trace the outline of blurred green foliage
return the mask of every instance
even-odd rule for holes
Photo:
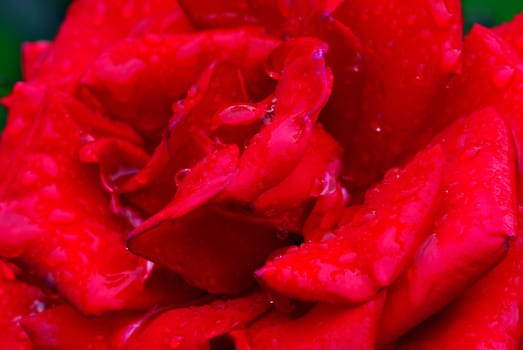
[[[0,0],[0,97],[8,94],[13,84],[20,79],[20,44],[25,41],[49,39],[53,38],[64,15],[66,7],[70,0]],[[465,20],[465,31],[469,30],[473,23],[479,23],[490,26],[509,20],[517,13],[523,12],[523,0],[462,0]],[[0,107],[0,131],[5,121],[6,111]]]

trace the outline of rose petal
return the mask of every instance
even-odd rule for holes
[[[284,243],[276,237],[275,230],[262,223],[234,217],[214,210],[210,208],[203,208],[194,211],[184,216],[166,221],[161,221],[159,226],[143,231],[141,227],[137,228],[129,239],[128,246],[131,251],[180,273],[189,284],[206,290],[212,293],[225,294],[237,294],[249,289],[254,285],[253,271],[262,265],[268,255],[275,249]]]
[[[371,301],[355,307],[342,307],[334,305],[322,304],[316,305],[305,315],[295,319],[289,319],[283,315],[279,315],[274,312],[246,329],[246,331],[236,331],[231,334],[238,350],[275,349],[311,349],[338,349],[371,350],[375,348],[374,343],[377,325],[384,298],[384,292]],[[244,337],[243,342],[240,336]]]
[[[27,42],[22,45],[22,74],[25,81],[32,80],[45,56],[51,49],[52,43],[48,41],[38,41],[34,42]]]
[[[127,299],[139,293],[146,275],[146,265],[144,261],[128,253],[125,249],[122,233],[128,228],[124,221],[111,214],[108,205],[108,199],[97,177],[96,170],[80,162],[78,158],[81,132],[70,116],[66,97],[38,86],[19,84],[10,98],[12,102],[7,127],[2,136],[0,152],[0,164],[11,171],[0,182],[0,253],[4,256],[16,258],[25,268],[55,287],[77,307],[87,313],[96,313],[121,307]]]
[[[195,85],[191,88],[191,92],[184,100],[177,103],[175,112],[171,119],[166,138],[155,150],[149,162],[134,176],[123,183],[119,191],[128,200],[149,214],[153,214],[164,207],[173,197],[178,187],[175,179],[191,168],[206,155],[216,149],[222,141],[215,141],[211,140],[212,116],[219,110],[232,104],[247,100],[243,83],[242,76],[237,67],[226,63],[220,62],[211,65],[203,72]]]
[[[348,202],[350,197],[347,191],[342,187],[340,183],[336,183],[336,187],[332,193],[327,193],[319,197],[303,226],[303,233],[304,241],[320,241],[325,239],[332,238],[336,235],[335,230],[344,211],[344,209]]]
[[[132,176],[148,162],[150,158],[142,149],[130,143],[118,138],[104,138],[99,140],[88,143],[81,148],[79,153],[79,157],[82,162],[99,164],[100,170],[100,177],[104,186],[108,192],[117,192],[122,183]]]
[[[447,158],[444,182],[445,191],[441,206],[430,235],[422,245],[412,263],[398,281],[390,287],[384,309],[378,339],[379,344],[387,344],[447,304],[468,286],[502,259],[507,252],[509,239],[515,235],[516,206],[514,153],[511,139],[505,124],[494,109],[485,109],[458,120],[432,142],[442,145]]]
[[[515,51],[517,51],[521,58],[523,58],[523,40],[522,36],[523,30],[523,14],[519,14],[514,17],[511,21],[504,23],[494,28],[493,31],[502,38],[513,47]]]
[[[469,286],[467,290],[441,312],[403,338],[398,345],[397,349],[476,349],[486,345],[510,349],[517,349],[523,328],[519,316],[523,299],[520,276],[523,271],[523,242],[519,237],[511,242],[511,247],[505,259],[477,282]]]
[[[255,210],[259,211],[278,210],[284,210],[302,204],[305,200],[322,196],[335,191],[336,179],[339,173],[341,150],[332,137],[319,126],[315,126],[303,157],[288,177],[284,179],[278,184],[262,194],[255,200],[254,205]]]
[[[155,265],[146,282],[145,282],[143,291],[134,298],[128,300],[123,310],[154,310],[163,307],[182,307],[194,303],[198,303],[207,298],[207,294],[201,290],[190,286],[185,282],[181,276],[165,268]]]
[[[43,311],[47,303],[46,297],[40,289],[36,287],[17,279],[16,271],[7,263],[0,260],[0,293],[2,296],[0,305],[2,312],[0,312],[0,326],[2,330],[0,333],[0,342],[5,349],[13,349],[28,350],[33,349],[32,343],[25,332],[20,326],[19,321],[21,317]]]
[[[434,147],[419,154],[404,169],[391,171],[381,184],[367,193],[366,203],[359,214],[350,223],[339,228],[336,236],[324,242],[305,243],[299,249],[291,248],[287,253],[272,260],[257,272],[257,276],[267,285],[278,292],[301,300],[346,303],[364,302],[373,297],[381,287],[389,285],[405,267],[419,244],[427,235],[437,207],[443,167],[443,156],[440,148]]]
[[[289,38],[316,34],[317,27],[319,18],[328,16],[343,0],[313,0],[291,1],[265,0],[248,0],[252,10],[258,17],[268,28],[272,32],[280,36]]]
[[[304,38],[288,42],[278,49],[285,51],[286,57],[281,68],[280,77],[275,95],[275,103],[273,120],[256,135],[251,139],[250,143],[242,155],[238,175],[230,185],[226,192],[225,196],[240,202],[249,203],[264,192],[277,184],[291,173],[303,156],[310,138],[313,126],[321,109],[325,104],[331,91],[332,77],[324,59],[325,47],[321,41],[309,38]]]
[[[382,176],[387,169],[399,161],[398,157],[418,146],[416,136],[420,130],[430,128],[433,118],[428,118],[432,100],[439,90],[443,89],[450,76],[460,70],[462,26],[461,8],[459,0],[394,1],[385,3],[378,0],[346,0],[336,9],[333,16],[349,27],[362,41],[366,74],[363,92],[362,113],[351,143],[347,148],[344,174],[351,189],[363,190]]]
[[[465,51],[463,74],[452,80],[446,93],[441,99],[445,102],[442,108],[437,109],[434,114],[443,125],[456,116],[471,113],[479,109],[491,106],[495,107],[499,114],[508,124],[514,139],[518,161],[518,177],[520,182],[523,175],[523,106],[523,64],[515,52],[505,41],[490,30],[486,28],[476,25],[466,37],[464,47]],[[519,197],[523,198],[523,187],[519,187]]]
[[[238,149],[232,145],[205,158],[190,171],[180,184],[180,188],[171,204],[135,229],[129,238],[128,247],[132,252],[163,265],[181,274],[190,284],[214,293],[237,294],[251,287],[254,281],[252,273],[256,267],[260,266],[271,251],[282,244],[281,240],[277,239],[274,230],[262,223],[245,218],[241,218],[203,206],[222,191],[237,173]]]
[[[139,24],[144,20],[152,19],[157,22],[163,22],[165,17],[172,17],[173,13],[183,14],[176,1],[154,0],[149,0],[137,2],[130,2],[124,6],[119,1],[99,0],[79,0],[69,6],[67,15],[52,46],[35,75],[35,80],[65,87],[76,84],[79,76],[100,52],[114,42],[125,37]],[[186,32],[193,28],[185,17],[178,15],[176,19],[176,23],[171,25],[177,33]]]
[[[220,30],[183,35],[151,35],[136,39],[122,41],[113,46],[94,61],[82,78],[81,84],[100,101],[112,117],[127,122],[148,139],[156,139],[167,124],[173,102],[183,97],[200,72],[217,60],[225,61],[239,66],[246,80],[255,86],[266,79],[263,72],[263,62],[272,48],[276,45],[277,41],[263,34],[259,28],[244,27],[231,30]]]
[[[170,310],[160,314],[132,335],[125,349],[133,350],[144,349],[164,349],[168,350],[175,349],[204,349],[209,348],[211,339],[235,329],[244,327],[248,323],[265,313],[271,307],[265,295],[260,293],[255,293],[245,297],[226,301],[218,300],[208,305],[190,307]]]
[[[318,34],[328,45],[327,61],[335,77],[331,95],[327,104],[321,113],[320,120],[328,132],[332,134],[344,149],[350,150],[353,134],[356,129],[358,118],[361,113],[361,105],[366,67],[363,58],[362,44],[357,36],[345,25],[331,16],[321,20]]]
[[[197,28],[222,27],[231,27],[249,24],[256,24],[257,20],[247,0],[216,0],[212,2],[205,1],[185,0],[179,0],[180,5]]]
[[[111,313],[100,316],[89,318],[83,315],[68,305],[62,305],[22,319],[22,324],[37,349],[119,349],[122,341],[118,337],[119,331],[124,332],[127,327],[141,318],[141,313],[134,312],[116,313]]]

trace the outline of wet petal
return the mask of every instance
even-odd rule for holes
[[[304,244],[298,249],[290,248],[288,252],[269,261],[263,268],[257,271],[257,276],[272,289],[278,292],[301,300],[343,303],[354,303],[367,301],[377,293],[379,288],[389,285],[405,267],[420,243],[428,234],[438,204],[444,159],[440,147],[435,147],[421,152],[402,170],[396,169],[390,172],[384,181],[367,193],[365,204],[348,224],[340,227],[332,239]]]
[[[470,286],[454,301],[442,311],[434,317],[409,333],[399,342],[397,349],[426,349],[430,348],[451,349],[472,349],[479,348],[485,345],[507,349],[517,349],[523,329],[520,318],[521,307],[523,303],[523,296],[521,292],[521,281],[520,277],[523,270],[523,246],[521,236],[511,241],[511,246],[507,256],[502,262],[478,281]]]
[[[38,41],[34,42],[27,42],[22,45],[22,72],[24,80],[27,81],[33,79],[33,78],[46,55],[52,47],[52,43],[48,41]]]
[[[123,6],[120,2],[105,0],[80,0],[69,6],[65,21],[64,21],[52,46],[34,77],[35,80],[65,87],[70,87],[76,84],[79,76],[95,58],[108,46],[116,41],[129,35],[137,25],[144,25],[144,21],[164,22],[166,17],[171,17],[176,13],[183,14],[176,1],[154,0],[135,2],[131,1]],[[170,27],[175,33],[182,33],[191,30],[191,25],[185,17],[179,15]]]
[[[160,314],[137,331],[130,339],[126,348],[130,350],[149,349],[200,349],[209,348],[211,339],[244,326],[269,310],[271,306],[266,296],[260,293],[255,293],[245,297],[225,301],[219,300],[207,305],[169,310]]]
[[[128,326],[140,319],[141,313],[134,312],[120,313],[110,313],[105,315],[89,318],[83,315],[68,305],[61,305],[38,314],[23,318],[22,323],[23,327],[29,335],[36,348],[41,349],[119,349],[124,342],[118,336],[120,332],[124,334]]]
[[[238,67],[224,62],[218,62],[212,64],[202,72],[196,84],[192,86],[186,98],[175,105],[175,110],[167,129],[165,139],[156,147],[150,161],[145,164],[136,175],[130,178],[121,186],[120,191],[127,200],[151,215],[164,208],[172,199],[177,189],[177,180],[200,160],[221,146],[223,141],[212,139],[212,123],[213,115],[222,109],[234,104],[247,100],[243,79]]]
[[[380,327],[379,340],[381,344],[388,343],[443,307],[502,259],[507,252],[509,239],[515,235],[516,206],[514,150],[506,125],[494,109],[485,109],[458,120],[433,141],[442,145],[447,158],[447,162],[443,184],[445,189],[440,208],[433,225],[432,232],[419,249],[412,263],[401,277],[389,289]]]
[[[495,107],[499,114],[507,123],[511,130],[516,148],[516,154],[518,158],[518,178],[520,182],[523,175],[523,98],[523,67],[519,58],[514,50],[501,38],[489,29],[476,25],[465,38],[464,53],[463,74],[453,79],[446,93],[441,99],[445,102],[442,107],[436,110],[434,115],[444,124],[456,116],[468,114],[485,107]],[[522,186],[519,190],[519,197],[523,198]]]
[[[313,131],[303,158],[296,166],[289,176],[257,198],[254,203],[254,209],[261,212],[269,210],[283,210],[303,204],[306,200],[322,196],[330,193],[335,190],[336,184],[336,179],[339,173],[341,149],[339,147],[329,134],[324,131],[321,127],[317,126]]]
[[[286,243],[276,237],[276,233],[273,228],[257,221],[239,218],[215,209],[204,207],[181,217],[169,219],[165,218],[155,226],[147,228],[138,227],[131,236],[128,242],[129,249],[136,254],[147,258],[180,273],[189,284],[217,294],[237,294],[245,291],[252,287],[255,283],[253,275],[254,270],[263,264],[268,255],[275,249]],[[152,221],[146,221],[146,226]]]
[[[247,0],[220,0],[211,2],[205,1],[183,0],[179,0],[180,5],[194,24],[199,28],[220,27],[231,27],[257,23],[258,22]]]
[[[145,261],[131,255],[125,250],[123,232],[129,228],[125,221],[111,214],[108,206],[109,202],[96,173],[96,169],[81,163],[78,158],[78,152],[81,145],[80,130],[71,117],[67,108],[67,97],[34,85],[19,85],[10,98],[13,102],[7,127],[2,136],[0,152],[0,164],[11,171],[3,177],[0,186],[0,243],[2,255],[15,258],[26,269],[54,287],[77,307],[87,313],[96,313],[122,307],[126,299],[140,292],[147,271]]]
[[[284,53],[281,67],[277,68],[280,76],[276,90],[274,112],[271,123],[261,129],[259,133],[252,138],[240,160],[240,167],[238,175],[228,188],[226,196],[232,199],[245,203],[251,202],[262,193],[277,184],[289,175],[299,162],[303,156],[312,133],[313,126],[321,109],[325,104],[331,91],[332,77],[324,58],[325,46],[321,41],[309,38],[304,38],[285,43],[280,48]]]
[[[317,304],[303,316],[292,319],[274,312],[243,331],[234,332],[230,335],[234,337],[237,350],[258,349],[287,349],[291,350],[298,349],[339,349],[370,350],[374,349],[374,341],[379,317],[384,298],[383,292],[371,302],[353,307],[345,307],[337,305]]]
[[[433,99],[439,91],[443,89],[451,75],[460,71],[462,24],[460,0],[388,1],[349,0],[343,2],[332,15],[349,27],[361,40],[364,54],[365,76],[361,114],[351,143],[347,147],[344,176],[351,189],[363,190],[382,177],[386,170],[399,161],[398,157],[405,153],[416,149],[419,145],[416,135],[422,130],[429,128],[434,119],[429,117]]]
[[[94,61],[82,78],[81,84],[100,101],[112,117],[127,122],[148,139],[157,139],[167,125],[173,103],[184,96],[200,73],[215,61],[225,61],[239,66],[249,86],[263,85],[266,78],[263,71],[263,63],[268,54],[278,42],[262,33],[260,28],[238,28],[233,30],[220,30],[183,35],[151,35],[140,38],[122,41],[113,46]]]
[[[9,349],[29,350],[34,348],[28,336],[20,326],[20,319],[25,316],[40,313],[47,307],[47,299],[42,291],[37,287],[31,285],[18,279],[17,272],[13,266],[5,262],[0,260],[0,293],[2,296],[0,305],[2,312],[0,312],[0,326],[2,330],[0,333],[0,342],[4,348]]]

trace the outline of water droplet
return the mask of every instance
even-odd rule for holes
[[[331,240],[337,237],[333,232],[328,232],[324,233],[320,240],[320,242],[326,242]]]
[[[356,213],[352,219],[351,223],[355,226],[360,226],[376,219],[376,211],[372,210],[371,211],[367,210],[361,210]]]
[[[378,113],[374,119],[375,120],[371,120],[370,125],[370,129],[379,134],[383,132],[383,114],[379,113],[379,115]]]
[[[463,161],[472,159],[478,155],[482,148],[480,147],[472,147],[468,149],[467,149],[461,153],[460,157],[460,161],[461,159]]]
[[[56,185],[55,184],[51,184],[42,188],[40,192],[44,197],[48,199],[57,200],[61,198],[61,195]]]
[[[187,168],[185,168],[178,171],[175,176],[175,182],[178,187],[180,187],[182,183],[186,176],[190,173],[191,169]]]
[[[416,70],[415,79],[416,82],[419,83],[423,82],[425,79],[425,71],[426,69],[424,64],[419,64]]]
[[[318,248],[324,251],[330,250],[328,249],[330,248],[329,244],[325,243],[321,243],[317,245]]]
[[[47,156],[42,156],[41,159],[41,168],[45,174],[51,177],[55,177],[58,175],[59,171],[59,167],[56,161],[53,157]]]
[[[263,116],[263,110],[256,106],[248,104],[240,104],[238,105],[233,105],[226,108],[217,114],[216,124],[215,128],[221,125],[247,125],[257,121]]]
[[[506,87],[511,81],[514,75],[515,71],[516,70],[512,67],[508,66],[501,66],[503,67],[498,67],[493,69],[491,79],[494,86],[498,89],[502,89]]]
[[[442,57],[441,62],[443,71],[449,73],[459,73],[461,70],[462,63],[461,59],[462,55],[462,50],[455,48],[450,48],[449,46],[445,45],[442,50]]]
[[[329,172],[325,172],[322,178],[316,178],[313,182],[313,184],[310,192],[311,196],[316,197],[327,195],[333,193],[336,189],[336,180],[334,176]]]
[[[46,305],[43,301],[39,300],[34,300],[32,304],[31,305],[31,309],[35,312],[39,313],[44,311],[46,309]]]
[[[73,222],[77,219],[77,213],[67,209],[55,208],[50,213],[47,218],[50,224],[69,224]]]
[[[450,26],[452,22],[453,16],[449,11],[446,6],[445,2],[442,0],[428,0],[429,7],[432,18],[437,26],[444,29]]]
[[[390,168],[392,169],[388,170],[384,177],[384,182],[396,181],[397,180],[401,177],[401,169],[399,168]]]
[[[192,85],[187,92],[187,97],[194,97],[198,94],[199,90],[199,88],[197,84],[193,85]]]
[[[357,259],[357,254],[353,252],[349,252],[341,255],[338,260],[340,264],[349,264]]]
[[[38,181],[39,177],[35,172],[28,170],[23,173],[21,179],[21,184],[24,186],[29,186],[33,185]]]
[[[314,50],[312,54],[312,58],[315,60],[325,59],[324,58],[326,53],[324,49],[323,48],[319,48],[315,50]]]
[[[264,125],[268,125],[268,124],[272,123],[274,117],[276,102],[277,104],[277,98],[275,97],[273,97],[271,101],[270,105],[268,105],[262,118]]]
[[[267,75],[271,78],[275,80],[277,80],[280,78],[281,74],[281,72],[277,69],[274,66],[273,59],[272,61],[270,56],[266,61],[264,65],[264,69]]]
[[[362,71],[363,67],[363,65],[361,64],[356,64],[352,66],[351,65],[350,70],[354,73],[358,73]]]

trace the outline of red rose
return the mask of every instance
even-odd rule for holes
[[[26,44],[23,48],[24,79],[3,102],[10,112],[0,145],[0,166],[7,170],[0,178],[0,247],[6,315],[0,321],[6,330],[4,343],[23,348],[184,349],[371,349],[392,346],[400,348],[476,348],[481,344],[501,344],[505,348],[517,348],[522,329],[517,319],[521,299],[519,241],[515,240],[522,132],[520,111],[522,67],[517,38],[523,34],[521,17],[492,31],[477,25],[465,39],[462,54],[460,2],[456,0],[404,1],[314,1],[240,0],[215,2],[146,0],[124,3],[106,0],[78,0],[73,3],[55,41]]]

